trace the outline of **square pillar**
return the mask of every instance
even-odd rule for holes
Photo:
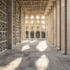
[[[36,31],[34,31],[34,39],[36,39]]]
[[[50,33],[51,35],[51,29],[50,24],[51,26],[50,22],[51,24],[50,20],[51,16],[50,14],[50,10],[49,12],[48,19],[48,39],[49,43],[51,40],[50,36],[51,37]]]
[[[48,41],[48,15],[47,13],[46,20],[46,38]]]
[[[47,33],[48,29],[47,31],[48,27],[47,29],[48,23],[47,24],[48,18],[47,17],[49,16],[46,15],[46,20],[45,18],[46,24],[46,33],[45,31],[46,35],[46,41],[48,37],[47,38]]]
[[[54,39],[53,38],[53,32],[54,34],[53,30],[54,32],[54,26],[53,15],[54,14],[53,11],[53,5],[51,8],[51,26],[50,24],[51,28],[50,26],[51,30],[51,43],[53,44]]]
[[[61,43],[60,38],[60,27],[61,29],[60,24],[60,0],[57,0],[57,48],[61,49],[60,48],[60,41]]]
[[[65,51],[65,0],[61,0],[61,50]]]
[[[30,30],[29,32],[29,41],[30,39]]]
[[[54,1],[54,9],[53,7],[54,13],[54,20],[53,18],[54,22],[54,43],[52,44],[57,45],[57,31],[56,33],[57,29],[57,27],[56,24],[57,26],[56,22],[57,24],[56,19],[57,18],[56,15],[57,12],[56,9],[57,11],[56,6],[56,1]]]
[[[21,44],[24,39],[24,33],[25,35],[24,27],[25,29],[24,25],[25,21],[24,23],[25,15],[24,17],[25,14],[22,7],[21,6],[21,11],[20,22],[20,42]]]
[[[41,29],[40,31],[40,40],[42,36],[41,33]]]
[[[13,47],[13,0],[8,0],[8,4],[7,2],[8,6],[8,10],[7,8],[8,14],[8,49],[12,49]]]
[[[70,0],[65,0],[65,53],[70,55]]]
[[[22,43],[22,28],[23,20],[22,22],[23,18],[23,11],[21,7],[20,8],[20,43]]]

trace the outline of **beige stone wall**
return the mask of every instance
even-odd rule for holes
[[[61,0],[61,50],[65,51],[65,0]]]

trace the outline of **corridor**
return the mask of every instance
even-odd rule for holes
[[[26,40],[24,41],[20,44],[17,44],[17,45],[12,48],[14,49],[11,49],[1,54],[0,55],[0,70],[70,70],[70,56],[68,55],[64,55],[63,52],[62,52],[58,49],[54,45],[50,44],[51,43],[45,40]]]

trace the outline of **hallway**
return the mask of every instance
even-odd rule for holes
[[[13,47],[13,49],[7,51],[1,54],[0,55],[0,70],[70,70],[70,56],[68,55],[62,55],[64,54],[55,47],[56,46],[51,45],[48,41],[44,40],[27,40],[23,41],[23,43],[18,45],[17,43],[17,45]]]

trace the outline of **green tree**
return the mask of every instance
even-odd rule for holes
[[[26,26],[26,29],[28,29],[28,26]]]
[[[31,26],[31,29],[35,28],[33,27],[35,26]]]
[[[35,27],[38,29],[39,29],[39,26]]]

